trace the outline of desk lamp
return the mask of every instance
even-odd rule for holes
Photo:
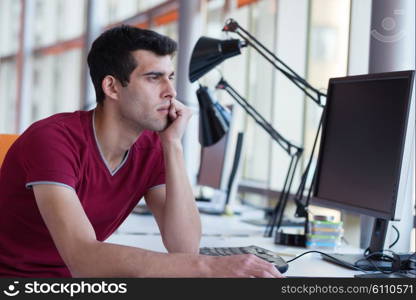
[[[288,66],[234,20],[229,18],[222,30],[226,32],[233,32],[240,36],[243,40],[235,39],[222,40],[205,37],[201,37],[197,42],[192,53],[189,70],[189,78],[191,82],[196,81],[225,60],[234,56],[241,54],[241,49],[248,46],[253,47],[256,51],[289,79],[293,83],[304,92],[306,96],[312,100],[320,107],[324,107],[320,98],[327,96],[313,87],[304,79]],[[275,226],[276,226],[278,231],[281,225],[284,210],[290,193],[291,187],[298,162],[304,149],[291,143],[275,130],[272,125],[268,122],[222,77],[215,88],[225,90],[270,136],[274,140],[280,145],[291,158],[284,184],[278,203],[274,209],[273,215],[266,229],[265,236],[271,237]],[[293,237],[289,235],[278,234],[275,241],[277,243],[290,244],[294,243],[299,246],[305,246],[308,220],[307,208],[310,196],[309,192],[305,203],[303,203],[305,185],[309,173],[313,155],[316,147],[316,143],[321,126],[322,118],[321,118],[309,162],[301,179],[301,183],[296,194],[295,201],[297,205],[296,215],[299,217],[305,217],[305,235]]]
[[[199,137],[199,141],[202,146],[205,147],[211,146],[219,141],[229,129],[231,116],[230,112],[221,105],[213,96],[210,90],[205,86],[200,85],[200,86],[196,93],[198,98],[200,117],[200,123],[201,133]]]

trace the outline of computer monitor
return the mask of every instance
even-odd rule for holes
[[[328,94],[324,117],[314,192],[313,203],[333,208],[343,209],[374,217],[375,220],[372,237],[367,253],[373,253],[371,262],[364,259],[363,255],[355,256],[344,255],[334,256],[341,261],[333,261],[348,266],[354,265],[366,270],[391,268],[391,262],[383,261],[380,253],[383,249],[389,220],[399,220],[401,211],[398,199],[405,194],[406,178],[414,167],[410,165],[410,154],[412,150],[409,144],[415,130],[414,107],[411,96],[414,77],[414,71],[400,71],[329,79]]]
[[[200,189],[200,195],[196,197],[197,205],[200,212],[214,214],[221,214],[225,213],[226,207],[236,196],[238,181],[238,172],[241,161],[241,157],[244,133],[240,132],[233,135],[233,129],[229,129],[225,134],[218,142],[210,146],[201,148],[200,166],[197,176],[197,184]],[[231,116],[230,128],[234,127],[234,119]],[[232,116],[233,106],[226,106]]]
[[[225,189],[224,183],[225,156],[226,156],[228,141],[229,143],[229,134],[228,132],[216,143],[208,147],[201,147],[201,154],[200,165],[197,177],[197,184],[210,187],[216,189],[220,190]]]

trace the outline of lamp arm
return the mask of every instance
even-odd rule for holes
[[[224,25],[223,31],[229,31],[237,33],[240,37],[244,39],[245,42],[250,44],[253,45],[253,43],[249,41],[254,41],[254,44],[258,45],[260,47],[265,51],[277,61],[285,67],[290,73],[300,81],[301,81],[306,85],[310,86],[312,88],[307,81],[298,74],[281,60],[272,52],[267,48],[259,41],[252,35],[246,30],[242,27],[233,19],[228,19],[225,26]]]
[[[295,156],[299,156],[303,153],[303,148],[293,144],[285,138],[278,132],[274,129],[272,125],[263,118],[253,106],[248,103],[246,99],[243,97],[222,78],[217,84],[217,88],[225,90],[255,121],[259,125],[288,153],[291,157]]]
[[[259,41],[247,31],[243,28],[234,20],[230,18],[227,22],[222,31],[230,31],[236,33],[244,40],[246,44],[252,47],[262,56],[274,66],[278,70],[283,73],[286,77],[300,89],[305,93],[305,95],[315,102],[318,106],[323,107],[321,99],[322,97],[326,97],[326,95],[315,88],[280,59],[272,52],[268,49]],[[283,66],[284,67],[280,67],[279,64]]]
[[[277,69],[281,72],[293,83],[300,89],[304,92],[306,96],[310,98],[313,101],[319,106],[323,107],[321,99],[320,99],[323,94],[321,92],[314,89],[308,86],[305,86],[305,83],[297,77],[291,74],[287,71],[280,67],[272,60],[268,57],[255,45],[249,42],[246,42],[250,45],[261,55],[268,61]],[[308,89],[312,89],[313,91],[317,93],[317,96],[312,95]]]
[[[284,212],[290,193],[298,163],[303,152],[303,148],[295,145],[291,143],[275,130],[272,125],[268,122],[257,112],[253,106],[248,103],[246,99],[242,96],[222,78],[215,87],[225,90],[256,122],[259,125],[269,134],[271,138],[277,142],[286,152],[291,157],[289,167],[287,171],[283,187],[279,199],[278,204],[274,209],[272,218],[266,228],[265,233],[265,237],[271,237],[275,227],[280,228]]]
[[[278,231],[281,225],[283,218],[283,214],[287,204],[289,198],[290,192],[293,182],[294,177],[300,157],[301,156],[293,156],[290,161],[289,167],[286,176],[285,180],[284,185],[280,194],[279,200],[273,211],[272,217],[266,227],[264,235],[266,237],[271,237],[273,233],[273,228],[274,230],[275,226]]]
[[[325,107],[321,116],[316,134],[314,140],[313,146],[310,155],[308,163],[301,178],[301,182],[299,186],[298,190],[295,196],[295,201],[297,205],[297,209],[296,210],[295,215],[299,217],[307,217],[307,211],[309,204],[311,196],[312,190],[314,186],[317,174],[317,168],[315,168],[311,182],[309,188],[309,190],[304,203],[302,201],[304,194],[307,178],[309,174],[314,154],[317,147],[318,140],[320,131],[321,131],[323,120],[325,116],[326,111],[326,107]]]
[[[315,88],[280,59],[252,35],[238,24],[235,20],[229,19],[223,28],[223,31],[235,33],[244,40],[243,46],[249,45],[286,77],[301,90],[305,93],[305,95],[322,108],[326,106],[321,102],[322,97],[328,96]],[[298,155],[292,156],[291,160],[279,201],[274,210],[272,218],[266,228],[265,236],[271,237],[275,225],[278,229],[280,228],[284,210],[289,197],[293,178],[295,173],[297,164],[303,151],[303,148]],[[311,196],[313,186],[316,179],[317,170],[315,168],[312,180],[305,203],[302,201],[308,176],[310,172],[313,157],[316,147],[318,138],[322,123],[322,117],[325,112],[324,108],[319,125],[310,157],[306,168],[301,178],[301,182],[294,199],[297,206],[296,215],[300,217],[305,217],[305,234],[307,233],[308,227],[308,215],[307,210]],[[268,132],[281,146],[281,142],[275,138],[273,134]],[[253,117],[267,132],[267,130],[264,125]],[[235,98],[238,96],[232,95],[229,86],[226,90]],[[239,102],[248,113],[250,114],[248,110]],[[272,129],[271,125],[266,122]]]

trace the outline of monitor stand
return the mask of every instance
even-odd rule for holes
[[[363,270],[370,271],[390,271],[392,267],[392,262],[388,261],[379,260],[371,259],[371,258],[367,260],[362,254],[330,254],[331,257],[329,257],[322,255],[322,258],[327,261],[352,269],[359,268]]]
[[[395,254],[394,261],[382,258],[383,249],[389,221],[381,218],[376,218],[374,222],[371,241],[368,250],[370,257],[366,258],[363,254],[330,254],[330,256],[322,255],[323,259],[331,262],[351,269],[355,269],[359,268],[368,271],[392,271],[393,266],[395,262],[398,263],[399,258],[401,262],[408,260],[411,254]],[[393,267],[400,269],[401,265]],[[389,256],[393,256],[393,253],[390,253]]]

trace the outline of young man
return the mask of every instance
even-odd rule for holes
[[[173,83],[174,73],[171,59],[177,44],[169,38],[150,31],[127,26],[122,26],[105,31],[93,44],[88,57],[88,62],[97,97],[97,107],[93,110],[58,114],[35,123],[23,133],[11,148],[0,170],[0,275],[11,277],[66,277],[70,276],[89,277],[280,277],[274,266],[252,255],[241,255],[225,257],[211,257],[198,254],[201,231],[201,223],[184,165],[181,139],[192,112],[175,98],[176,94]],[[142,196],[155,217],[168,253],[162,253],[104,242],[130,213]]]

